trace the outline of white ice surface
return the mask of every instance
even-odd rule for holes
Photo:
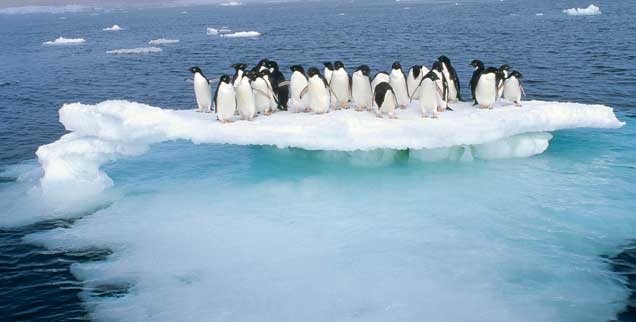
[[[86,41],[85,39],[81,38],[68,38],[60,37],[52,41],[47,41],[42,44],[46,45],[71,45],[85,43]]]
[[[119,25],[116,24],[110,27],[104,28],[103,31],[119,31],[124,29],[119,26]]]
[[[260,32],[254,31],[241,31],[239,32],[230,33],[226,34],[222,34],[221,37],[234,38],[256,37],[258,37],[262,35]]]
[[[574,16],[584,16],[595,15],[599,15],[603,12],[601,12],[599,7],[593,4],[591,4],[586,8],[572,8],[563,10],[563,12],[569,15]]]
[[[454,105],[455,112],[442,112],[439,119],[422,119],[414,104],[409,109],[398,111],[398,120],[381,119],[370,113],[345,110],[320,115],[279,112],[269,117],[261,116],[252,121],[238,121],[227,124],[217,122],[213,114],[197,113],[193,110],[171,110],[125,101],[106,101],[95,105],[76,103],[64,105],[59,112],[61,122],[70,133],[53,143],[42,146],[37,150],[38,159],[44,170],[41,186],[42,192],[53,200],[69,200],[69,187],[76,191],[71,195],[80,199],[85,195],[95,195],[112,186],[112,180],[99,168],[105,163],[122,157],[142,154],[150,144],[174,140],[189,140],[197,144],[206,143],[248,145],[271,145],[280,148],[294,147],[309,150],[344,151],[366,151],[359,156],[382,164],[382,157],[375,151],[388,149],[397,150],[410,149],[414,160],[433,161],[445,159],[458,160],[527,157],[544,152],[552,136],[543,132],[580,127],[603,128],[617,128],[623,125],[615,116],[612,109],[607,106],[533,101],[524,102],[524,107],[497,105],[494,110],[481,110],[464,103]]]
[[[179,42],[179,40],[177,39],[172,39],[158,38],[160,39],[155,39],[148,42],[149,45],[157,45],[174,44]]]
[[[157,47],[139,47],[141,48],[124,49],[112,50],[106,52],[109,54],[114,54],[118,55],[123,54],[140,54],[157,53],[162,52],[162,49]]]

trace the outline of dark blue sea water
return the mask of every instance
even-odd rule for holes
[[[387,70],[396,59],[406,66],[431,63],[442,53],[453,59],[466,96],[473,58],[494,66],[506,63],[524,74],[527,99],[601,104],[613,107],[626,126],[617,130],[574,130],[557,132],[547,152],[534,158],[415,166],[402,161],[379,169],[358,166],[306,151],[211,145],[198,146],[183,142],[160,143],[141,157],[109,163],[106,170],[115,182],[115,196],[95,210],[73,213],[25,226],[0,227],[0,321],[62,321],[94,319],[108,321],[264,321],[303,320],[328,321],[422,320],[465,321],[583,321],[634,320],[634,294],[636,221],[633,217],[636,165],[633,91],[636,86],[636,3],[632,1],[595,1],[603,13],[595,16],[568,16],[560,10],[590,5],[580,1],[504,1],[424,1],[273,3],[226,7],[133,8],[52,14],[0,15],[0,167],[11,170],[0,178],[1,199],[11,199],[21,169],[37,169],[34,151],[65,134],[56,114],[62,104],[72,102],[92,104],[111,99],[124,99],[166,108],[189,109],[196,107],[186,68],[198,64],[210,77],[231,72],[228,66],[236,61],[253,63],[264,57],[277,60],[283,68],[296,63],[311,66],[327,60],[341,60],[350,67],[368,63],[374,71]],[[180,43],[162,46],[160,54],[107,55],[108,50],[143,47],[156,38],[178,39]],[[235,31],[260,31],[262,37],[229,39],[206,34],[206,27],[227,27]],[[65,46],[42,45],[59,37],[87,39],[85,44]],[[0,210],[5,218],[24,216],[18,206]],[[224,209],[217,217],[200,216],[213,206]],[[102,31],[115,23],[125,28],[117,32]],[[211,190],[221,200],[208,200]]]

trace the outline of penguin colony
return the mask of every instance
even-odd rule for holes
[[[290,79],[286,80],[277,63],[264,58],[248,71],[248,64],[239,63],[231,65],[234,70],[234,76],[224,75],[216,79],[208,79],[199,67],[192,67],[188,70],[194,75],[192,80],[199,112],[205,111],[211,114],[213,105],[218,120],[223,123],[232,122],[236,114],[243,120],[253,120],[258,114],[267,116],[279,110],[287,110],[290,102],[294,112],[310,112],[321,114],[334,110],[353,108],[357,111],[367,111],[375,113],[379,117],[397,118],[396,111],[406,108],[414,100],[418,100],[422,118],[437,118],[439,113],[452,110],[448,103],[462,101],[459,78],[448,57],[441,55],[430,69],[421,65],[411,66],[406,75],[399,62],[392,63],[391,73],[380,71],[371,78],[371,68],[366,65],[360,65],[350,75],[341,61],[323,63],[324,67],[323,72],[318,68],[312,67],[305,71],[301,65],[293,65],[289,67],[292,73]],[[505,64],[498,68],[492,67],[485,68],[481,60],[473,60],[470,65],[475,69],[469,84],[471,90],[473,105],[483,109],[491,109],[496,101],[503,99],[521,107],[521,97],[525,95],[521,81],[522,75]],[[210,84],[218,80],[218,85],[213,96]]]

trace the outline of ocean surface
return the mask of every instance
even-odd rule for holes
[[[229,6],[54,10],[58,13],[0,14],[0,321],[471,321],[636,321],[636,217],[634,211],[636,196],[636,105],[633,95],[636,84],[636,1],[594,1],[603,14],[591,16],[569,16],[562,9],[587,7],[590,3],[579,1],[424,1],[272,3]],[[254,63],[264,57],[277,60],[288,76],[288,65],[318,66],[323,61],[342,60],[350,70],[365,62],[375,71],[389,70],[392,62],[430,65],[441,53],[451,58],[462,82],[462,95],[469,98],[470,60],[481,59],[487,65],[508,64],[524,74],[527,99],[601,104],[613,107],[624,128],[608,130],[583,129],[556,131],[547,152],[532,158],[414,163],[398,155],[380,166],[357,155],[293,149],[167,142],[152,146],[144,155],[110,162],[104,169],[116,184],[93,208],[49,213],[44,209],[34,208],[26,195],[41,172],[34,153],[39,146],[56,141],[64,132],[57,112],[64,102],[94,103],[120,98],[175,110],[196,108],[187,67],[200,66],[209,78],[231,72],[230,63]],[[159,38],[178,39],[179,43],[160,45],[162,52],[116,55],[106,51],[150,47],[148,41]],[[256,38],[227,38],[205,33],[208,28],[262,32]],[[74,45],[43,45],[58,38],[84,38],[86,42]],[[103,31],[117,23],[121,31]]]

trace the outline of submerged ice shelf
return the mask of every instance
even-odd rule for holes
[[[362,160],[385,159],[387,150],[410,150],[410,158],[425,161],[434,161],[446,159],[489,159],[532,156],[545,151],[552,136],[547,131],[584,127],[595,128],[618,128],[624,124],[616,118],[611,108],[600,105],[529,101],[521,108],[508,105],[498,105],[492,110],[480,110],[467,103],[453,104],[454,111],[442,113],[439,119],[421,119],[414,102],[410,109],[398,111],[398,120],[376,118],[372,113],[349,110],[334,111],[323,115],[285,112],[279,112],[269,117],[259,117],[252,121],[238,121],[227,124],[216,122],[213,114],[198,113],[193,110],[172,110],[126,101],[107,101],[94,105],[76,103],[64,105],[59,112],[61,122],[70,133],[51,144],[41,146],[36,153],[44,171],[40,187],[48,196],[62,193],[67,196],[67,187],[72,186],[83,194],[96,194],[111,186],[113,181],[99,168],[105,163],[122,157],[142,154],[150,144],[174,140],[189,140],[196,144],[205,143],[247,145],[269,145],[281,148],[300,148],[308,150],[338,151],[362,155]]]

